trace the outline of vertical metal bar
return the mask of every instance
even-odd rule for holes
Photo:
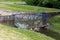
[[[42,14],[42,19],[43,25],[46,25],[46,13],[44,11]]]
[[[15,26],[15,14],[12,15],[13,19],[12,17],[13,22],[13,26]]]

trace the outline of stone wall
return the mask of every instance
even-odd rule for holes
[[[47,16],[46,20],[47,18],[47,21],[52,17],[60,14],[60,12],[49,12],[49,14],[48,12],[46,16]]]

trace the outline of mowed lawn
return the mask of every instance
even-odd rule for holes
[[[20,29],[13,27],[0,24],[0,40],[55,40],[55,39],[50,37],[43,34],[32,31],[24,29]]]
[[[42,7],[34,6],[26,5],[14,4],[0,4],[1,5],[0,8],[2,8],[12,10],[24,12],[59,12],[60,10],[60,9],[50,8]]]

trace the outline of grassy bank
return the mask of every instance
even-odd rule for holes
[[[52,17],[49,21],[50,24],[52,25],[51,30],[55,31],[59,33],[60,33],[60,15],[59,15]]]
[[[36,6],[24,5],[12,4],[0,4],[1,5],[0,8],[2,8],[6,9],[19,11],[28,12],[59,12],[60,10],[60,9],[50,8],[40,7]]]
[[[54,40],[54,38],[52,38],[43,34],[32,31],[23,29],[20,29],[8,26],[0,24],[0,39],[9,40]]]

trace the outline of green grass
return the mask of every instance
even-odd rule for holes
[[[53,16],[48,22],[52,25],[51,26],[50,30],[52,31],[50,31],[46,34],[45,32],[45,34],[54,38],[57,40],[60,40],[60,15],[55,15],[57,16]]]
[[[0,0],[0,2],[19,2],[20,1],[21,2],[23,0]]]
[[[28,30],[15,28],[13,27],[0,24],[0,40],[1,38],[7,40],[6,38],[7,38],[11,40],[20,40],[21,39],[22,40],[55,40],[55,39],[50,37],[43,34],[32,31]],[[13,38],[17,37],[16,38],[16,39]],[[23,38],[21,38],[21,37],[22,37]],[[24,38],[25,38],[26,39],[24,39]],[[20,38],[20,39],[19,39],[19,38]]]
[[[0,4],[1,5],[0,8],[2,8],[12,10],[20,11],[23,12],[21,11],[26,12],[59,12],[60,10],[60,9],[50,8],[40,7],[36,6],[24,5],[12,4]]]
[[[60,33],[60,15],[59,15],[52,17],[49,21],[50,24],[52,25],[51,30],[55,31],[59,33]]]

